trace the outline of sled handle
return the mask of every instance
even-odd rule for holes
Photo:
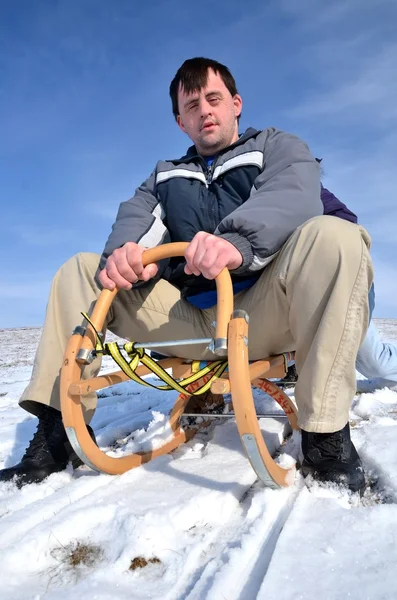
[[[217,298],[217,305],[216,328],[214,344],[214,353],[218,355],[225,355],[227,351],[227,345],[228,325],[233,309],[233,289],[230,274],[227,268],[224,268],[216,278]],[[184,256],[185,251],[189,244],[186,242],[175,242],[161,245],[144,251],[142,255],[142,262],[144,266],[168,258]],[[96,302],[90,319],[96,330],[101,332],[107,314],[112,303],[118,291],[118,287],[112,290],[104,289]],[[89,352],[95,347],[95,333],[90,325],[88,325],[86,335],[84,335],[81,345],[81,350]]]

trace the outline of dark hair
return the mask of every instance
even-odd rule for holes
[[[208,78],[208,70],[211,69],[217,74],[219,74],[231,95],[234,96],[238,93],[235,80],[228,68],[224,65],[215,60],[201,57],[197,57],[186,60],[178,70],[170,85],[169,93],[172,103],[172,108],[175,120],[179,114],[178,99],[178,92],[180,85],[187,94],[191,93],[195,91],[199,91],[206,86]]]

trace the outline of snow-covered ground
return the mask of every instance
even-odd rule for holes
[[[362,501],[336,490],[313,487],[309,492],[299,475],[293,488],[273,491],[258,483],[243,452],[234,422],[217,422],[177,451],[118,477],[94,473],[85,467],[53,475],[44,482],[18,490],[11,484],[0,484],[0,600],[84,599],[99,600],[187,599],[192,600],[290,600],[323,598],[327,600],[397,600],[397,385],[387,387],[384,381],[360,381],[351,412],[352,434],[368,473],[368,488]],[[153,391],[130,382],[102,393],[93,423],[100,447],[118,452],[140,448],[167,435],[166,416],[177,394]],[[0,330],[0,466],[10,466],[19,460],[36,427],[36,420],[18,408],[17,401],[30,376],[35,348],[40,334],[38,329]],[[274,419],[260,421],[270,448],[275,450],[283,436],[285,421]],[[397,340],[397,321],[377,320],[383,339]],[[258,410],[279,413],[272,400],[260,392],[256,396]],[[292,436],[281,450],[296,459],[299,451],[299,434]]]

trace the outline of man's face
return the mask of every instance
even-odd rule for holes
[[[198,152],[204,156],[213,155],[238,140],[238,125],[237,118],[240,114],[242,109],[242,98],[237,94],[233,97],[228,90],[219,74],[209,69],[208,74],[207,85],[198,92],[188,94],[180,87],[178,93],[178,103],[179,113],[177,120],[179,127],[188,135],[195,145]]]

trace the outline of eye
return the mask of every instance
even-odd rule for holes
[[[216,105],[219,101],[219,98],[215,97],[213,97],[209,99],[209,103],[212,105]]]

